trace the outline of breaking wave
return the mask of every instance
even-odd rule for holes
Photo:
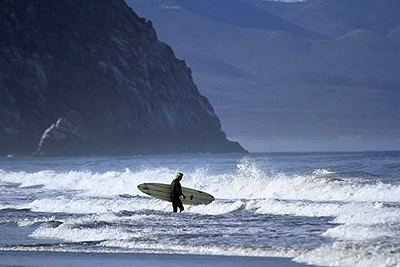
[[[183,185],[208,192],[220,199],[276,199],[322,201],[367,202],[400,202],[400,186],[377,182],[373,184],[360,183],[358,179],[334,179],[334,172],[323,169],[317,169],[309,175],[288,175],[284,173],[271,171],[267,173],[259,168],[248,159],[244,159],[237,165],[237,169],[230,173],[222,174],[214,174],[205,169],[200,168],[185,174]],[[101,173],[89,171],[72,171],[66,172],[50,171],[42,171],[33,173],[21,172],[8,172],[0,171],[0,182],[12,184],[21,188],[33,188],[39,186],[52,190],[74,190],[81,196],[102,197],[109,197],[123,195],[135,195],[146,196],[137,189],[137,185],[144,182],[153,182],[170,183],[177,171],[176,169],[160,168],[145,169],[140,171],[134,172],[127,168],[123,172],[112,171]]]

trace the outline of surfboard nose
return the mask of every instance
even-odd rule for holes
[[[149,189],[146,184],[141,184],[137,185],[137,188],[142,191],[143,190],[148,190]]]

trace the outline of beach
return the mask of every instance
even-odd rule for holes
[[[0,266],[19,266],[40,267],[55,266],[59,267],[74,266],[83,266],[87,267],[96,266],[112,266],[116,267],[135,266],[149,267],[170,266],[183,266],[202,267],[207,266],[230,267],[249,266],[256,267],[260,266],[269,267],[294,267],[311,266],[292,262],[289,258],[261,257],[246,257],[224,256],[196,255],[160,254],[126,253],[82,253],[60,252],[51,252],[45,251],[41,252],[33,251],[0,251],[0,257],[1,261]]]

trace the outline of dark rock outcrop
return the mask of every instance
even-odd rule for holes
[[[35,151],[39,155],[164,153],[187,152],[242,152],[246,151],[237,143],[228,141],[221,129],[221,124],[207,98],[201,95],[193,82],[190,70],[183,61],[177,59],[169,46],[158,41],[151,22],[138,17],[122,0],[90,0],[86,1],[72,0],[4,0],[0,6],[0,154],[21,153],[31,153]]]
[[[93,133],[86,125],[86,124],[77,112],[67,114],[67,117],[61,117],[44,132],[40,140],[37,151],[33,154],[38,156],[59,154],[61,151],[63,155],[71,155],[80,154],[83,150],[88,154],[95,152],[94,148],[101,145],[101,144]]]

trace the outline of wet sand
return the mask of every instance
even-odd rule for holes
[[[219,267],[238,267],[246,266],[257,267],[261,266],[268,267],[305,267],[310,265],[295,263],[288,258],[260,257],[213,256],[207,255],[189,255],[167,254],[123,253],[85,253],[65,252],[9,251],[0,251],[0,266],[15,267],[15,266],[22,267],[52,267],[83,266],[87,267],[108,266],[118,267],[133,266],[149,267],[170,266],[179,266],[202,267],[208,266]]]

